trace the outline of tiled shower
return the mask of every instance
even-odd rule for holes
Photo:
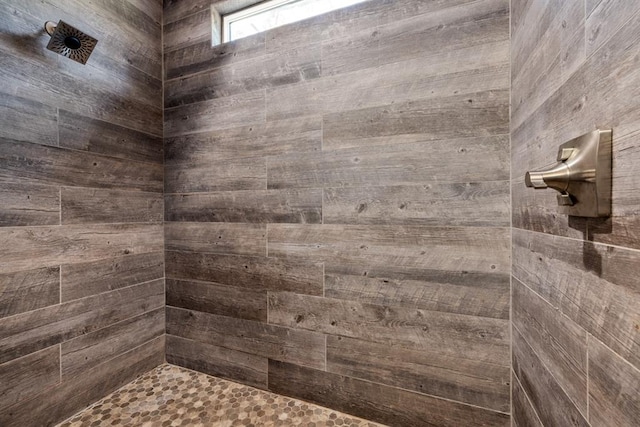
[[[271,391],[303,413],[314,413],[314,405],[390,426],[636,426],[640,421],[640,181],[637,164],[640,159],[640,2],[616,0],[374,0],[212,47],[212,6],[223,14],[255,2],[239,0],[48,0],[34,1],[0,0],[0,422],[0,426],[56,425],[124,386],[116,395],[171,392],[157,378],[163,371],[177,384],[209,384],[203,407],[221,405],[212,390],[237,388],[237,397]],[[613,129],[612,215],[605,219],[560,215],[554,194],[524,187],[524,173],[554,163],[558,145],[594,129]],[[61,19],[88,32],[99,41],[86,66],[48,51],[43,22]],[[130,421],[134,425],[300,425],[268,408],[269,417],[221,420],[182,414],[159,421],[161,413]],[[111,425],[92,407],[80,425]]]

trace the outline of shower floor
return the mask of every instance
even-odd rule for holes
[[[58,427],[99,426],[142,426],[146,427],[183,426],[302,426],[308,427],[341,426],[373,427],[381,425],[315,405],[167,364],[164,364],[147,373],[84,410],[58,425]]]

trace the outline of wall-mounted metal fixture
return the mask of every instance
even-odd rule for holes
[[[558,163],[548,169],[526,172],[525,181],[526,186],[538,189],[552,188],[558,191],[557,199],[560,213],[576,216],[587,217],[605,217],[611,215],[612,130],[596,130],[574,139],[560,146],[557,159]]]
[[[51,21],[47,21],[44,26],[45,31],[51,36],[47,49],[60,54],[85,65],[98,41],[94,38],[84,33],[63,21],[59,21],[57,25]]]

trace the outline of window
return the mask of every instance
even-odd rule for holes
[[[249,36],[273,28],[319,15],[334,10],[360,3],[367,0],[269,0],[248,8],[222,16],[222,42],[226,42]]]

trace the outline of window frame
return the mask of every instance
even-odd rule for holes
[[[215,12],[215,17],[214,22],[217,21],[219,25],[214,25],[213,31],[214,37],[218,39],[220,44],[226,43],[245,37],[231,39],[231,24],[238,22],[256,15],[262,14],[271,10],[280,8],[288,5],[306,1],[320,1],[318,0],[264,0],[260,2],[232,12],[222,14]],[[309,15],[303,18],[288,23],[299,22],[317,16],[347,7],[351,7],[361,3],[365,3],[370,0],[350,0],[349,4],[343,5],[336,7],[330,8],[324,12]],[[287,24],[279,24],[272,27],[267,27],[264,31]],[[213,45],[217,45],[214,41]]]
[[[232,23],[263,12],[280,7],[289,3],[293,3],[299,0],[268,0],[252,6],[247,7],[238,11],[223,15],[221,16],[222,26],[221,36],[222,43],[226,43],[232,41],[229,37],[230,35],[230,27]]]

